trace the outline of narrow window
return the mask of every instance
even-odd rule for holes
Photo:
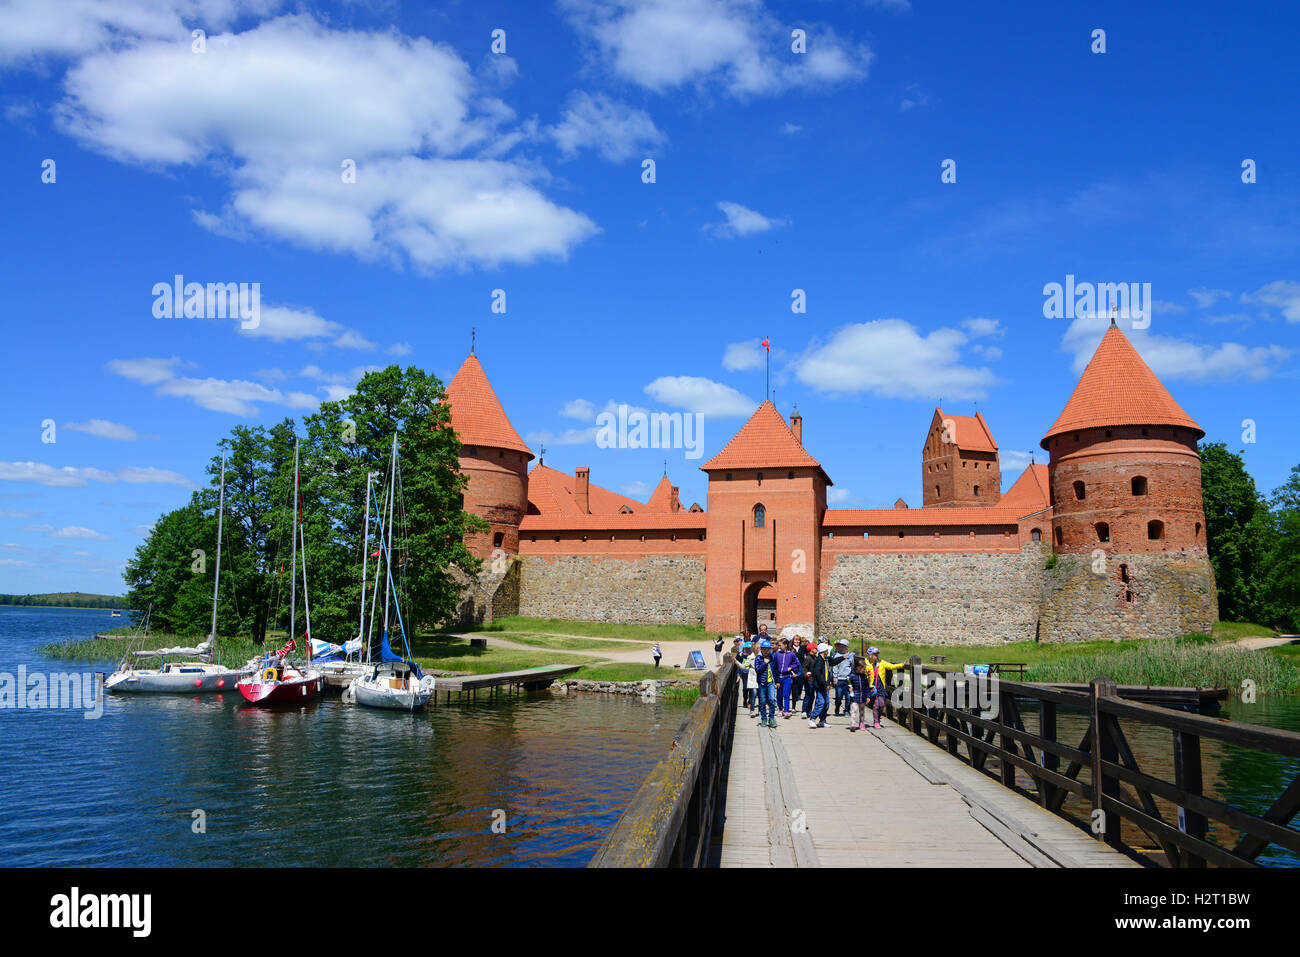
[[[1157,520],[1153,520],[1149,522],[1147,527],[1149,540],[1162,540],[1164,537],[1164,522]]]
[[[980,493],[980,485],[973,485],[973,491],[974,497],[979,497]]]
[[[1197,522],[1195,525],[1195,538],[1199,539],[1201,532],[1201,523]]]
[[[1134,603],[1135,597],[1134,592],[1130,590],[1125,590],[1125,602],[1129,604]]]
[[[795,477],[794,471],[792,470],[788,472],[788,479],[793,480]]]
[[[936,484],[934,487],[934,493],[936,498],[940,496],[940,486]]]
[[[1085,500],[1086,496],[1086,492],[1085,483],[1082,481],[1075,481],[1073,484],[1073,488],[1076,499],[1080,501]]]
[[[495,548],[500,548],[503,544],[504,533],[500,532],[495,532],[493,538],[493,544]]]
[[[1109,527],[1107,522],[1097,522],[1094,527],[1097,535],[1098,541],[1104,543],[1109,541]]]
[[[1041,541],[1042,535],[1041,530],[1037,528],[1031,529],[1031,541],[1037,542]]]
[[[1132,496],[1143,496],[1147,494],[1147,479],[1142,476],[1135,476],[1131,481]]]
[[[765,507],[761,504],[754,506],[753,514],[754,528],[761,528],[765,526]]]
[[[1129,581],[1129,574],[1127,564],[1120,564],[1120,578],[1121,582],[1127,584]]]
[[[1054,529],[1055,542],[1058,547],[1063,545],[1063,534],[1062,529],[1058,527]]]

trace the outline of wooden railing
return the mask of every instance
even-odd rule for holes
[[[724,803],[723,789],[737,714],[736,666],[728,653],[720,673],[706,672],[700,680],[700,696],[676,734],[668,754],[653,769],[588,866],[593,867],[703,867],[708,863],[711,844],[721,820]]]
[[[1090,828],[1098,839],[1122,848],[1121,821],[1128,820],[1159,846],[1171,867],[1254,866],[1260,853],[1272,844],[1300,854],[1300,830],[1288,825],[1300,810],[1300,773],[1296,776],[1262,815],[1256,815],[1203,794],[1201,741],[1209,739],[1287,758],[1300,758],[1300,734],[1174,710],[1121,697],[1115,682],[1104,676],[1091,681],[1086,692],[927,667],[914,655],[909,663],[910,690],[892,696],[886,711],[892,719],[961,758],[978,770],[993,776],[988,759],[996,759],[998,780],[1017,790],[1017,772],[1022,772],[1035,784],[1029,795],[1058,815],[1071,792],[1091,807]],[[1141,768],[1124,729],[1155,728],[1171,733],[1173,781]],[[966,687],[993,708],[970,707],[970,698],[953,702],[922,696],[929,675]],[[1077,746],[1058,740],[1058,709],[1078,711],[1088,722]],[[1206,839],[1210,821],[1239,833],[1231,846]],[[1035,701],[1039,712],[1038,733],[1027,730],[1018,702]],[[1155,798],[1172,805],[1173,817],[1166,819]]]

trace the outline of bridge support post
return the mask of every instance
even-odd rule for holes
[[[1119,803],[1119,781],[1113,776],[1107,776],[1103,769],[1103,762],[1114,764],[1118,762],[1118,753],[1111,726],[1115,719],[1100,707],[1104,699],[1118,697],[1116,681],[1100,675],[1089,683],[1090,710],[1092,727],[1092,777],[1093,803],[1092,830],[1097,839],[1119,847],[1121,820],[1120,813],[1108,810],[1105,806],[1107,799],[1112,803]]]

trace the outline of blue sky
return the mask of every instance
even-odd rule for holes
[[[803,413],[805,443],[833,478],[832,507],[919,504],[920,451],[933,409],[986,416],[1002,449],[1005,491],[1061,409],[1105,322],[1044,318],[1044,284],[1066,281],[1151,283],[1150,327],[1130,332],[1140,352],[1211,439],[1241,450],[1265,492],[1280,484],[1300,456],[1292,431],[1300,322],[1300,135],[1295,122],[1300,15],[1293,4],[1086,4],[732,0],[562,0],[558,2],[298,5],[260,0],[0,1],[0,162],[7,373],[0,388],[0,591],[121,591],[120,569],[157,515],[184,502],[220,438],[237,424],[273,422],[344,394],[366,368],[408,362],[450,379],[478,329],[478,353],[518,431],[558,469],[591,466],[593,482],[645,499],[667,464],[685,502],[705,500],[705,477],[683,450],[597,449],[593,417],[611,404],[704,414],[704,457],[722,447],[765,393],[759,338],[770,335],[777,408]],[[260,283],[260,325],[251,331],[227,319],[155,318],[153,286],[179,273],[188,281]],[[506,314],[491,312],[493,289],[506,291]],[[806,291],[807,312],[791,312],[794,289]],[[1243,160],[1254,159],[1257,182],[1242,183]],[[940,182],[946,159],[956,161],[956,183]],[[1256,422],[1256,442],[1242,442],[1243,419]],[[1092,53],[1094,29],[1105,30],[1105,53]],[[794,29],[806,31],[805,52],[791,50]],[[642,182],[644,159],[655,160],[655,183]],[[493,31],[504,30],[505,53],[492,53]]]

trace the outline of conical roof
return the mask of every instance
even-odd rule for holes
[[[1049,439],[1062,433],[1100,427],[1135,425],[1163,425],[1183,427],[1195,431],[1198,439],[1206,433],[1187,415],[1141,358],[1129,340],[1117,326],[1112,325],[1106,332],[1063,411],[1039,444],[1045,449],[1049,448]]]
[[[458,434],[463,445],[488,447],[524,452],[530,460],[534,455],[512,426],[477,357],[471,353],[446,388],[447,399],[450,405],[452,425]]]
[[[779,412],[770,401],[764,401],[745,424],[718,454],[701,466],[702,470],[811,467],[821,469],[819,462],[806,452]]]

